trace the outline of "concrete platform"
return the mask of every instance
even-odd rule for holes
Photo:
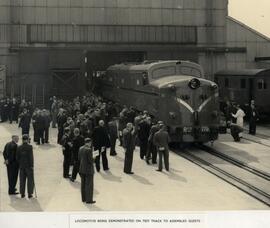
[[[269,209],[268,207],[232,186],[173,153],[170,154],[170,161],[171,171],[160,173],[155,171],[156,167],[151,165],[149,166],[139,158],[138,149],[135,153],[133,170],[136,174],[130,176],[123,173],[123,160],[124,156],[122,148],[117,147],[118,157],[109,157],[109,162],[110,172],[101,171],[95,175],[95,190],[94,199],[98,202],[94,205],[87,205],[82,203],[80,197],[80,181],[78,178],[74,184],[62,177],[62,162],[63,158],[61,148],[57,145],[55,140],[56,130],[52,128],[51,132],[50,145],[34,146],[35,172],[35,176],[38,198],[30,200],[26,199],[20,199],[18,195],[10,197],[7,193],[7,182],[6,169],[2,161],[0,163],[0,211],[15,211],[97,211],[101,210],[108,211],[195,211],[205,210],[209,211],[214,210],[260,210]],[[10,140],[11,134],[20,132],[16,125],[10,125],[5,123],[0,125],[1,138],[0,139],[0,148],[2,149],[5,143]],[[255,153],[251,159],[256,159]]]
[[[239,160],[248,164],[252,166],[267,172],[270,173],[270,150],[269,146],[261,144],[255,143],[255,142],[243,139],[242,138],[240,142],[234,142],[233,139],[230,134],[219,135],[219,140],[214,143],[213,148],[229,156]],[[248,137],[245,133],[243,137]],[[270,182],[269,184],[269,189],[270,187]],[[270,141],[267,142],[270,143]]]

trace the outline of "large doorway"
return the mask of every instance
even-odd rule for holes
[[[82,91],[80,90],[80,86],[79,84],[81,73],[80,69],[71,69],[65,68],[67,69],[52,69],[52,90],[51,94],[60,98],[70,99],[76,96],[82,95]]]

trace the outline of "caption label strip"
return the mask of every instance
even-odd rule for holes
[[[123,228],[128,226],[130,228],[137,227],[148,227],[163,228],[167,227],[178,228],[204,228],[206,223],[206,219],[205,214],[125,214],[113,214],[76,214],[70,215],[70,228],[105,228]]]

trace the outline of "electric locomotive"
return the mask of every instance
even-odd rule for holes
[[[173,61],[146,61],[142,63],[125,63],[114,65],[108,68],[106,72],[98,78],[99,90],[104,98],[108,99],[123,105],[132,106],[139,110],[147,110],[157,120],[161,120],[167,125],[172,142],[198,142],[202,143],[218,139],[219,121],[219,113],[218,90],[216,83],[202,78],[204,74],[201,66],[195,63],[187,61],[171,60]]]

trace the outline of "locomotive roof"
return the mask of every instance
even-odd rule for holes
[[[175,64],[180,63],[178,64],[184,63],[188,63],[189,65],[198,66],[199,68],[199,65],[195,63],[189,61],[175,60],[168,60],[164,61],[158,60],[154,60],[152,61],[146,61],[139,63],[126,63],[116,64],[111,66],[106,70],[126,70],[143,71],[149,70],[152,67],[161,64]]]
[[[217,76],[258,76],[268,74],[270,73],[270,69],[243,69],[239,70],[226,70],[220,71],[214,74]]]

